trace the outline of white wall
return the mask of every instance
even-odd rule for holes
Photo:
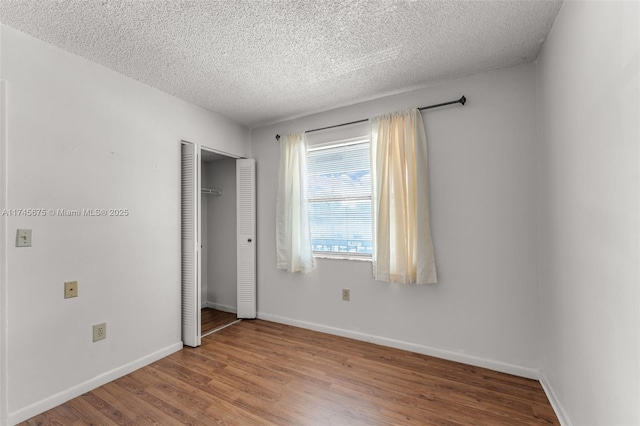
[[[536,198],[536,115],[535,68],[532,64],[481,75],[252,130],[252,155],[257,160],[258,249],[258,317],[329,331],[532,377],[536,377],[539,363],[537,317],[538,312]],[[316,271],[307,275],[289,274],[275,268],[275,219],[279,149],[273,136],[366,118],[412,106],[421,106],[460,98],[464,94],[468,99],[467,105],[442,108],[423,113],[429,151],[432,228],[440,283],[426,286],[405,286],[376,282],[371,277],[371,265],[367,262],[320,259]],[[351,302],[341,301],[341,288],[351,288]]]
[[[543,350],[541,365],[545,384],[560,415],[566,424],[583,425],[640,425],[640,390],[639,197],[639,23],[640,5],[635,2],[565,2],[548,37],[538,64],[540,131],[540,272],[541,292],[540,317],[542,322]]]
[[[8,309],[7,296],[6,263],[6,247],[5,243],[0,243],[0,426],[7,423],[8,410],[7,385],[7,314]],[[6,209],[6,173],[7,167],[6,132],[5,117],[6,119],[5,96],[5,81],[0,79],[0,210]],[[6,241],[7,237],[6,216],[0,216],[0,242]],[[1,46],[2,33],[0,30],[0,48]]]
[[[222,190],[222,196],[208,196],[208,239],[209,243],[208,274],[208,292],[207,296],[208,306],[229,312],[237,313],[237,258],[236,203],[236,158],[226,158],[209,163],[208,174],[208,181],[212,188]]]
[[[8,217],[7,257],[8,271],[8,372],[10,421],[15,422],[39,412],[180,347],[180,139],[184,139],[238,155],[248,155],[250,148],[249,131],[230,121],[2,25],[1,53],[2,77],[8,81],[8,208],[129,208],[128,217]],[[33,228],[33,248],[13,248],[16,228]],[[63,281],[79,279],[79,298],[63,300]],[[107,321],[107,340],[92,344],[91,325]]]

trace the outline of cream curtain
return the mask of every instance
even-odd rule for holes
[[[311,272],[314,268],[314,262],[311,245],[307,191],[307,144],[305,132],[286,135],[280,142],[279,184],[277,198],[276,236],[277,240],[277,268],[292,272]]]
[[[418,109],[411,109],[370,119],[371,133],[371,151],[373,190],[373,273],[375,280],[406,284],[419,284],[436,283],[437,279],[429,215],[428,190],[427,153],[426,140],[422,117]]]

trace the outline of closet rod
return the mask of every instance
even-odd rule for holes
[[[466,97],[464,95],[459,99],[457,100],[431,105],[418,108],[421,111],[425,110],[459,103],[465,105],[466,101]],[[363,120],[358,120],[350,122],[329,126],[310,130],[305,131],[305,133],[308,133],[339,127],[359,123],[368,121],[368,119],[361,119]],[[275,137],[278,142],[281,136],[278,133]]]
[[[221,190],[204,188],[201,188],[201,193],[206,194],[221,196]]]

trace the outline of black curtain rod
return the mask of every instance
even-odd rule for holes
[[[465,105],[466,101],[466,97],[464,95],[459,99],[457,100],[431,105],[418,108],[421,111],[425,110],[459,103]],[[329,129],[349,125],[368,121],[368,119],[359,120],[340,124],[319,128],[305,131],[305,133],[309,133]],[[278,133],[275,138],[279,141],[281,136]]]

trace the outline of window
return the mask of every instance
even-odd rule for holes
[[[311,241],[314,254],[338,257],[371,257],[372,251],[371,179],[369,139],[358,139],[344,142],[325,144],[308,148],[308,188]]]

